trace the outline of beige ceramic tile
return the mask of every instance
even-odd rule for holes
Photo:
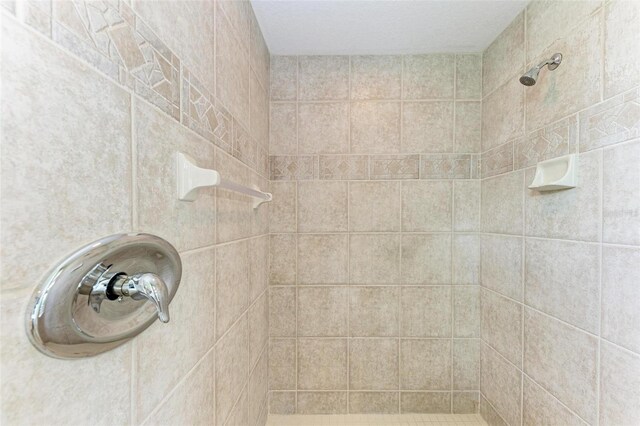
[[[288,415],[295,414],[296,410],[296,392],[279,392],[269,391],[269,410],[270,416],[275,415]]]
[[[452,366],[453,374],[453,379],[452,388],[458,390],[468,390],[479,389],[480,359],[480,339],[454,339],[452,352],[453,356],[453,362]]]
[[[480,337],[480,286],[454,286],[453,289],[453,337]]]
[[[563,61],[560,67],[554,71],[542,70],[536,85],[526,88],[526,116],[527,130],[534,130],[593,104],[600,100],[601,84],[602,51],[601,46],[601,14],[597,13],[591,16],[565,37],[559,38],[541,54],[535,57],[532,63],[537,63],[549,57],[549,52],[563,52]],[[577,69],[582,71],[576,74]]]
[[[268,299],[266,291],[248,310],[249,338],[249,356],[250,368],[258,368],[256,365],[265,349],[269,338],[269,324]]]
[[[380,414],[397,413],[398,411],[399,397],[399,392],[359,392],[351,391],[349,394],[349,413],[355,414],[364,413],[373,413]]]
[[[637,308],[637,302],[640,291],[637,281],[638,272],[640,268],[640,249],[629,247],[616,247],[604,245],[602,251],[602,324],[601,335],[605,338],[624,347],[640,353],[640,330],[638,326],[640,322],[640,312]]]
[[[482,231],[509,234],[522,235],[523,229],[523,197],[522,192],[524,189],[523,172],[516,172],[483,180],[481,187],[481,215]]]
[[[236,192],[219,188],[216,191],[216,223],[217,241],[218,243],[230,241],[251,236],[251,227],[246,225],[251,223],[254,213],[252,206],[252,198],[243,195]],[[239,161],[231,156],[217,149],[216,154],[215,169],[223,176],[227,179],[245,185],[250,185],[249,176],[250,169]]]
[[[249,363],[248,358],[248,325],[246,315],[241,318],[218,343],[216,346],[216,366],[215,371],[216,419],[226,419],[231,412],[234,404],[241,392],[248,378],[249,373],[248,368]]]
[[[240,1],[232,0],[222,0],[216,3],[218,7],[215,11],[224,13],[231,24],[235,33],[241,44],[242,48],[248,52],[250,44],[251,19],[252,9],[249,1],[244,0]]]
[[[600,353],[600,424],[616,424],[623,425],[636,423],[640,416],[640,407],[636,403],[640,398],[640,356],[616,347],[606,342],[602,342]]]
[[[456,99],[482,99],[482,55],[478,54],[460,54],[456,56]]]
[[[298,273],[298,279],[300,284],[335,284],[347,283],[349,274],[348,265],[348,239],[347,235],[332,234],[334,235],[300,235],[298,238],[298,259],[297,263]]]
[[[402,287],[400,305],[400,335],[404,337],[451,337],[452,306],[451,299],[451,286],[429,286],[427,287]]]
[[[481,334],[483,340],[513,364],[519,367],[522,365],[522,305],[483,288],[481,291]]]
[[[349,57],[345,56],[301,56],[298,58],[299,100],[344,100],[348,99],[349,93]]]
[[[401,413],[449,413],[451,408],[451,392],[401,392]]]
[[[450,284],[451,280],[451,236],[444,234],[405,234],[402,238],[401,258],[402,266],[402,281],[408,284]]]
[[[350,306],[349,318],[350,332],[351,336],[373,337],[398,336],[398,327],[399,309],[398,302],[399,288],[395,287],[352,287],[350,290],[350,298],[349,302]]]
[[[351,56],[351,99],[401,99],[402,56],[384,56],[376,55],[374,56]]]
[[[402,339],[400,343],[400,385],[401,389],[410,390],[449,390],[451,387],[451,339],[445,339],[413,340],[406,340]]]
[[[297,89],[298,65],[296,56],[272,56],[270,67],[270,92],[271,100],[293,100],[297,99]]]
[[[11,271],[11,277],[3,273],[1,289],[6,289],[34,286],[45,272],[62,256],[96,239],[112,234],[131,230],[131,210],[130,95],[87,67],[46,42],[40,37],[18,26],[11,18],[3,17],[2,22],[3,41],[1,78],[3,90],[2,131],[2,168],[1,245],[12,250],[2,250],[3,271]],[[95,209],[105,202],[105,193],[111,202],[108,209]]]
[[[290,103],[270,103],[270,128],[269,151],[269,155],[297,155],[297,104],[292,102]]]
[[[640,245],[640,183],[640,146],[640,141],[613,147],[603,152],[603,242],[636,245]]]
[[[604,69],[604,95],[605,99],[632,88],[640,84],[640,76],[637,71],[640,67],[640,58],[631,52],[637,52],[640,45],[640,35],[634,29],[640,26],[640,5],[633,1],[616,1],[605,4]]]
[[[401,107],[399,102],[353,102],[351,105],[351,151],[355,153],[397,153],[400,149]]]
[[[586,423],[561,404],[555,397],[547,392],[537,384],[525,376],[523,385],[523,425],[530,426],[544,424],[560,424],[570,426],[586,426]]]
[[[525,57],[525,25],[524,12],[521,12],[491,44],[484,52],[482,58],[483,63],[482,78],[483,97],[502,85],[510,78],[516,77],[516,74],[523,72]],[[504,59],[509,57],[509,61]]]
[[[369,178],[369,157],[365,155],[320,155],[318,158],[319,178],[322,180],[365,180]]]
[[[407,181],[402,183],[402,231],[419,232],[450,231],[452,226],[452,183],[449,181]]]
[[[397,283],[400,279],[400,235],[396,234],[350,234],[350,260],[349,264],[350,274],[350,283],[355,284],[392,284]]]
[[[349,185],[349,230],[357,232],[400,231],[400,182],[351,182]]]
[[[261,85],[267,93],[269,92],[270,66],[270,56],[268,48],[265,41],[257,19],[252,9],[250,16],[251,24],[250,55],[251,67],[256,74]]]
[[[298,392],[297,397],[297,413],[302,414],[343,414],[347,412],[347,392]]]
[[[523,256],[523,237],[492,235],[482,235],[481,240],[481,281],[483,286],[516,300],[521,301],[523,297],[523,281],[522,274],[524,261]]]
[[[596,421],[597,405],[597,357],[598,343],[596,338],[560,322],[554,319],[527,309],[525,313],[525,320],[524,371],[534,380],[554,395],[577,414],[588,422]]]
[[[495,426],[507,426],[507,424],[494,409],[488,401],[482,394],[480,396],[479,413],[484,420],[489,424]]]
[[[298,342],[298,380],[297,378],[298,389],[305,390],[322,390],[347,389],[347,339],[317,339],[301,338]],[[300,395],[298,395],[298,404],[300,404]]]
[[[347,231],[348,226],[347,219],[347,197],[348,187],[347,182],[313,181],[315,182],[298,182],[298,206],[297,210],[298,218],[298,232],[326,232]]]
[[[480,284],[480,267],[481,263],[480,242],[480,236],[475,234],[454,234],[452,244],[452,284],[457,285],[476,285]]]
[[[453,152],[453,120],[454,106],[453,102],[444,102],[407,102],[403,103],[402,122],[402,147],[401,152],[414,153],[434,153]]]
[[[296,265],[297,239],[296,235],[290,234],[279,234],[274,235],[270,235],[269,264],[269,285],[292,285],[296,283]]]
[[[480,411],[485,419],[492,424],[501,425],[512,424],[510,425],[520,424],[522,408],[521,400],[522,384],[522,375],[520,371],[501,357],[498,353],[485,344],[481,344],[481,366],[480,389],[483,394],[495,409],[485,407],[483,410],[483,402],[481,402]],[[507,421],[501,423],[501,418]]]
[[[274,199],[268,204],[269,212],[269,231],[273,233],[284,232],[296,232],[297,185],[296,182],[272,181],[270,184],[270,190]]]
[[[258,297],[262,295],[267,288],[268,284],[269,268],[269,254],[270,244],[268,235],[264,234],[258,237],[249,240],[249,265],[250,269],[249,302],[253,303]]]
[[[453,230],[465,232],[476,231],[480,231],[480,206],[481,184],[479,180],[455,181],[453,184],[453,202],[454,206],[453,211]]]
[[[483,153],[481,157],[481,177],[485,178],[513,171],[514,145],[518,143],[518,139],[515,141],[511,141],[497,147],[491,149]]]
[[[577,178],[578,186],[570,191],[561,191],[544,193],[527,189],[525,193],[525,212],[527,219],[525,229],[526,235],[543,237],[572,239],[586,241],[598,241],[600,237],[601,220],[599,208],[601,201],[601,152],[597,151],[580,155],[578,161],[579,174]],[[527,170],[525,181],[532,182],[534,174],[534,169]]]
[[[291,389],[295,389],[296,383],[296,339],[271,339],[269,345],[269,390]]]
[[[248,386],[245,385],[242,390],[239,397],[235,403],[226,421],[225,426],[241,426],[249,424],[249,414],[248,410],[249,406],[248,395]]]
[[[337,153],[349,153],[349,104],[345,102],[338,103],[302,103],[298,104],[298,150],[300,154]]]
[[[464,153],[481,153],[482,106],[481,102],[455,102],[455,136],[454,151]]]
[[[483,152],[496,147],[523,135],[524,133],[524,103],[525,89],[515,76],[514,76],[483,99],[482,110],[482,127],[481,131],[482,147]],[[530,126],[531,129],[535,129],[546,123],[541,123],[536,127]],[[537,107],[546,110],[541,105]],[[509,62],[500,60],[500,62]]]
[[[322,287],[305,287],[298,289],[297,320],[297,336],[330,337],[347,336],[348,332],[348,287],[343,287],[324,286]]]
[[[526,239],[525,246],[525,271],[524,275],[526,304],[592,333],[597,333],[599,329],[600,279],[600,250],[597,244],[580,243],[551,240]]]
[[[136,347],[136,392],[139,396],[137,400],[137,418],[142,422],[207,352],[214,345],[216,338],[213,323],[215,308],[215,248],[205,250],[182,255],[183,267],[183,276],[177,292],[170,305],[171,320],[167,325],[157,322],[137,338]],[[184,348],[180,351],[165,350],[168,341],[177,347]],[[211,324],[207,327],[193,327],[193,323]],[[199,294],[198,299],[193,299],[192,294]],[[160,368],[165,374],[157,374]]]
[[[249,272],[248,243],[246,240],[218,247],[216,255],[216,338],[220,338],[248,307],[249,291]]]
[[[398,339],[361,339],[359,338],[350,340],[349,349],[349,390],[389,390],[398,389],[398,364],[399,350]]]
[[[271,287],[269,291],[269,332],[270,336],[283,337],[294,337],[296,334],[296,291],[295,287]]]
[[[453,98],[454,90],[454,78],[455,56],[450,54],[431,54],[429,55],[414,55],[404,56],[403,73],[403,99],[430,99]]]
[[[475,391],[469,391],[465,392],[452,392],[452,412],[455,414],[473,414],[478,415],[479,405],[479,392]]]
[[[259,360],[249,378],[248,389],[248,402],[249,424],[257,425],[259,420],[263,406],[266,402],[268,391],[268,351],[264,351],[260,357]]]

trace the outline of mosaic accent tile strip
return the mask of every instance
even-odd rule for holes
[[[315,172],[316,157],[312,156],[270,156],[270,162],[271,180],[313,180],[317,174]]]
[[[580,152],[588,151],[635,138],[640,136],[640,89],[635,89],[607,100],[584,111],[579,114],[580,136]]]
[[[319,155],[319,178],[330,180],[340,179],[351,180],[363,180],[369,178],[369,160],[368,156],[360,155]]]
[[[488,151],[482,154],[481,161],[481,174],[482,178],[488,177],[508,172],[513,170],[513,150],[514,142],[512,141],[499,146]]]
[[[231,138],[231,116],[227,111],[215,105],[213,98],[210,94],[195,77],[190,71],[183,66],[182,75],[183,92],[181,105],[182,117],[182,123],[219,147],[229,153],[233,153],[233,146]]]
[[[421,170],[420,179],[471,179],[472,157],[470,154],[434,154],[432,155],[421,155]]]
[[[420,155],[378,155],[370,157],[370,177],[372,180],[389,179],[419,179],[419,171]]]
[[[564,155],[574,151],[577,143],[577,117],[574,115],[569,117],[538,130],[530,133],[525,137],[517,139],[514,143],[514,169],[519,169],[535,165],[538,162]]]
[[[149,29],[144,23],[137,18],[125,2],[88,1],[53,1],[52,39],[84,59],[115,80],[131,88],[139,95],[179,121],[179,79],[180,61]]]

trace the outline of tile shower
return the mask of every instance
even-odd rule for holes
[[[0,238],[1,244],[1,423],[8,424],[158,424],[256,425],[303,422],[329,423],[348,413],[356,424],[405,421],[419,424],[484,421],[492,425],[634,425],[640,423],[640,24],[640,3],[631,1],[531,2],[483,52],[361,56],[271,56],[249,1],[34,1],[0,2],[2,111]],[[30,345],[24,331],[24,310],[34,286],[61,255],[102,236],[122,232],[150,232],[168,240],[182,256],[183,275],[168,324],[155,324],[131,341],[100,356],[72,361],[44,357]],[[249,198],[221,189],[204,189],[193,204],[176,201],[172,156],[177,149],[240,183],[270,189],[274,202],[254,210]],[[529,190],[537,162],[578,153],[578,186],[572,190],[543,193]],[[527,88],[517,81],[524,72],[556,51],[564,53],[562,65]]]

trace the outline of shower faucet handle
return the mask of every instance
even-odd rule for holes
[[[134,300],[140,300],[147,299],[154,303],[156,307],[158,316],[161,322],[165,323],[169,322],[169,318],[168,299],[169,299],[167,287],[163,280],[157,275],[153,273],[136,274],[130,277],[125,274],[119,275],[108,291],[119,297],[130,297]]]

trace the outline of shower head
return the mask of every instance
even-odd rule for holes
[[[559,53],[555,53],[551,58],[547,60],[542,62],[536,66],[532,68],[520,77],[519,81],[526,86],[532,86],[536,84],[540,70],[545,66],[548,66],[549,70],[555,70],[560,64],[562,60],[562,55]]]

